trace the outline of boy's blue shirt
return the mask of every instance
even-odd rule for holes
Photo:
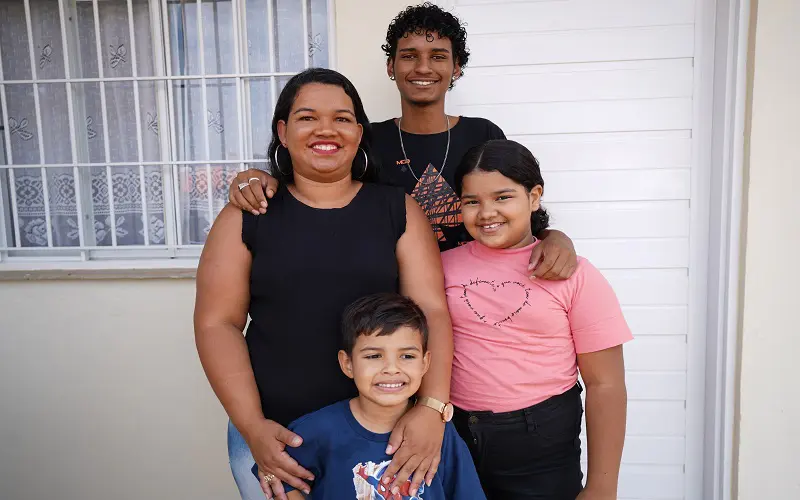
[[[314,474],[315,480],[311,486],[311,499],[340,500],[478,500],[485,499],[472,459],[467,447],[451,423],[446,424],[439,468],[430,487],[423,484],[415,497],[409,494],[410,481],[402,487],[399,496],[394,496],[378,481],[392,458],[385,453],[390,435],[373,433],[360,425],[353,415],[348,400],[334,404],[303,417],[290,424],[289,429],[303,437],[303,444],[297,448],[286,447],[286,451],[299,463]],[[257,465],[253,469],[257,475]]]

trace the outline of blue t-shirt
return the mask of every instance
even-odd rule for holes
[[[334,404],[300,418],[288,427],[303,438],[303,444],[297,448],[286,447],[286,451],[300,464],[314,474],[315,480],[311,487],[311,500],[396,500],[379,480],[392,459],[385,452],[390,435],[373,433],[360,425],[353,415],[349,405],[349,399]],[[470,453],[452,424],[448,423],[445,429],[439,468],[430,487],[423,484],[413,498],[409,493],[410,481],[402,486],[399,497],[403,500],[476,500],[485,499]],[[253,469],[257,475],[257,465]]]

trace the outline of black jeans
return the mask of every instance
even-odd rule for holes
[[[453,420],[456,428],[469,447],[485,493],[489,500],[574,500],[582,489],[582,472],[580,466],[580,429],[583,410],[580,395],[582,388],[577,384],[571,390],[525,409],[510,412],[494,413],[489,411],[469,412],[456,408]]]

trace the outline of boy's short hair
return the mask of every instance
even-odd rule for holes
[[[408,327],[421,332],[423,352],[427,352],[428,330],[427,320],[423,312],[415,302],[409,298],[396,293],[379,293],[360,298],[348,306],[343,313],[342,326],[343,350],[350,356],[359,336],[376,334],[379,336],[390,335],[402,327]]]

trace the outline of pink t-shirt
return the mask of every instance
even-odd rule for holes
[[[586,260],[579,256],[577,270],[570,279],[562,281],[529,280],[527,269],[532,248],[539,242],[519,249],[494,250],[474,241],[442,254],[447,298],[454,330],[454,357],[450,398],[454,405],[469,411],[487,410],[501,412],[522,409],[565,392],[575,385],[578,375],[576,354],[594,352],[623,344],[633,338],[612,288],[599,271]]]

